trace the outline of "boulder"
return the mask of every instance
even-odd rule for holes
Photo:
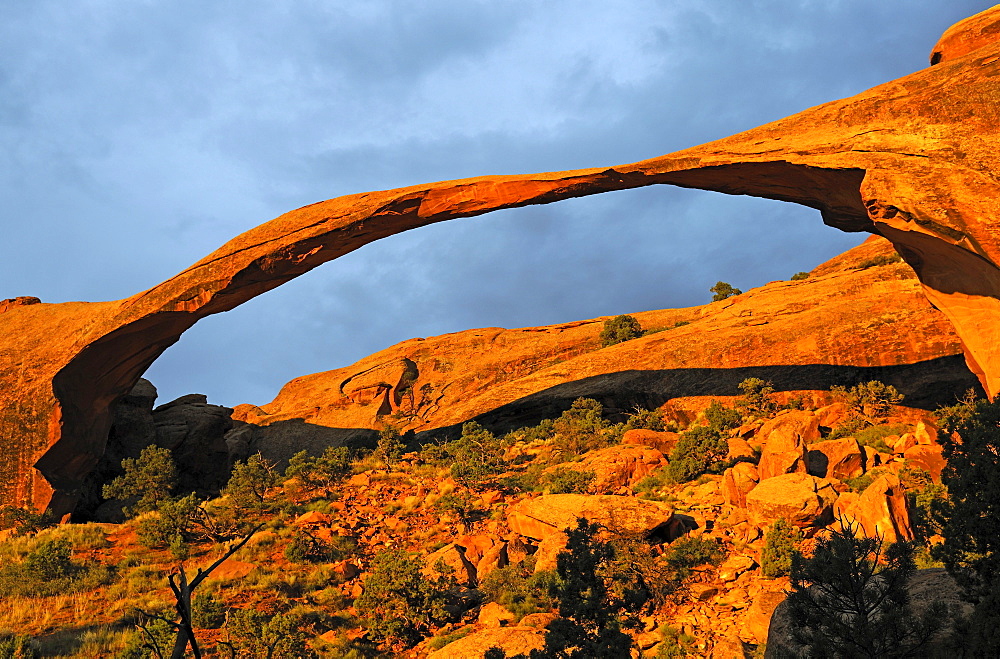
[[[818,416],[810,411],[793,410],[765,422],[758,432],[763,441],[763,448],[758,466],[761,479],[766,479],[786,473],[805,472],[807,468],[806,455],[806,445],[820,439]]]
[[[807,455],[808,465],[808,474],[822,478],[833,478],[844,480],[862,475],[866,470],[865,455],[855,438],[847,437],[839,439],[817,442],[809,446]]]
[[[183,490],[216,491],[226,484],[230,468],[229,453],[225,438],[226,433],[232,428],[232,409],[208,403],[203,394],[189,394],[153,409],[152,416],[156,429],[156,444],[170,450],[177,466],[179,487]]]
[[[727,438],[728,448],[727,458],[730,460],[745,459],[756,459],[756,453],[751,445],[744,438],[736,436]]]
[[[740,462],[725,471],[723,477],[721,489],[726,503],[740,508],[746,507],[746,496],[758,483],[760,479],[758,471],[754,464],[746,462]]]
[[[759,526],[767,525],[780,518],[784,518],[793,525],[801,527],[816,526],[825,526],[832,518],[832,507],[839,495],[828,479],[822,479],[803,473],[791,473],[760,480],[759,484],[746,495],[746,504],[748,513],[752,522]]]
[[[941,474],[943,470],[947,465],[946,461],[943,456],[943,450],[941,446],[936,444],[918,444],[909,448],[903,452],[903,457],[907,464],[927,470],[931,475],[934,482],[940,483]]]
[[[516,618],[514,614],[496,602],[489,602],[481,606],[477,619],[477,623],[486,627],[504,627],[514,622]]]
[[[565,463],[559,466],[582,472],[591,472],[595,475],[588,491],[597,494],[608,494],[617,492],[624,487],[631,487],[654,471],[667,465],[667,460],[659,450],[645,446],[613,446],[587,452],[579,462]]]
[[[517,626],[511,627],[487,628],[459,639],[428,655],[428,659],[481,659],[490,648],[497,647],[503,650],[508,657],[520,654],[527,654],[534,650],[541,650],[544,646],[544,631],[533,627]]]
[[[565,529],[576,527],[578,518],[583,518],[602,525],[611,530],[648,536],[666,528],[673,518],[673,509],[665,503],[621,496],[570,494],[552,494],[522,500],[507,509],[507,520],[509,527],[518,534],[540,540]]]
[[[425,560],[425,568],[421,571],[426,575],[433,578],[441,577],[448,570],[442,570],[441,566],[447,566],[459,584],[471,587],[475,586],[477,582],[476,567],[466,558],[464,548],[453,543],[449,544],[428,555]]]
[[[656,431],[644,429],[629,429],[623,435],[621,441],[622,445],[633,445],[644,446],[655,449],[666,455],[670,454],[680,437],[679,433],[664,431]]]
[[[507,552],[507,543],[503,542],[499,542],[486,551],[476,565],[476,573],[479,580],[485,579],[486,576],[495,569],[505,567],[509,562]]]
[[[815,410],[819,426],[823,428],[831,429],[850,417],[852,412],[849,406],[845,402],[838,401],[833,403],[819,408]]]
[[[742,619],[742,637],[750,639],[757,644],[764,644],[767,640],[772,617],[777,607],[787,598],[787,594],[781,590],[764,590],[755,597]]]
[[[867,487],[860,496],[849,492],[842,495],[842,501],[838,501],[834,511],[838,519],[842,523],[858,527],[856,531],[870,537],[882,537],[888,544],[902,540],[910,540],[914,538],[909,504],[905,494],[905,489],[898,477],[891,474],[884,474]]]
[[[559,553],[565,550],[568,543],[568,535],[564,532],[560,531],[549,535],[541,540],[536,551],[535,573],[546,571],[554,571],[557,567],[557,560]]]

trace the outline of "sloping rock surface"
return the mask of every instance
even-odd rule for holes
[[[0,315],[0,501],[68,512],[75,505],[78,488],[103,455],[114,407],[151,363],[200,318],[232,308],[307,271],[377,239],[436,222],[509,208],[656,184],[669,184],[799,203],[820,210],[824,223],[846,231],[866,231],[886,236],[916,272],[927,296],[957,328],[969,364],[991,396],[1000,390],[1000,240],[994,219],[1000,216],[1000,182],[994,174],[998,169],[1000,42],[995,38],[1000,6],[948,30],[932,66],[847,99],[831,102],[731,137],[628,165],[529,175],[482,177],[351,195],[299,208],[242,234],[171,279],[122,301],[49,304],[9,300]],[[380,393],[368,386],[356,390],[359,399]]]

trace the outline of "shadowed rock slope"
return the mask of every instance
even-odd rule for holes
[[[628,412],[636,405],[654,409],[666,403],[675,415],[707,405],[701,398],[739,395],[738,383],[753,375],[771,380],[779,391],[811,392],[873,379],[888,381],[906,394],[908,405],[928,407],[953,401],[955,394],[977,384],[961,358],[961,344],[944,315],[929,304],[910,268],[901,262],[886,239],[876,237],[816,268],[807,280],[774,282],[735,297],[699,307],[634,313],[647,335],[602,349],[599,337],[604,318],[541,327],[517,329],[486,328],[405,341],[344,368],[300,377],[286,384],[271,404],[236,406],[233,418],[252,425],[238,428],[233,434],[271,459],[282,460],[301,448],[317,452],[322,446],[370,439],[373,431],[388,423],[416,431],[453,430],[473,418],[495,429],[507,430],[556,416],[580,396],[600,399],[606,410]]]
[[[820,210],[825,224],[847,231],[867,231],[888,237],[917,274],[929,299],[955,326],[969,364],[992,396],[1000,389],[1000,241],[995,219],[1000,213],[997,136],[1000,125],[1000,42],[995,39],[1000,6],[951,28],[934,50],[935,65],[847,99],[831,102],[728,138],[629,165],[538,174],[482,177],[346,196],[300,208],[244,233],[169,280],[125,300],[95,303],[42,304],[23,297],[0,303],[0,502],[53,508],[58,514],[73,509],[79,487],[104,451],[114,406],[132,387],[147,367],[189,327],[207,315],[226,311],[317,266],[378,239],[435,222],[478,215],[491,211],[655,184],[668,184],[799,203]]]

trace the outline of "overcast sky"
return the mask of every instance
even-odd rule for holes
[[[992,4],[965,0],[614,0],[249,1],[34,0],[0,2],[0,189],[3,235],[0,298],[34,294],[46,302],[121,299],[165,280],[237,234],[293,208],[345,194],[455,178],[613,165],[644,159],[732,134],[925,68],[930,48],[947,26]],[[608,194],[438,224],[367,245],[232,311],[200,321],[146,373],[160,391],[159,403],[196,391],[221,404],[266,403],[291,377],[344,366],[401,340],[485,326],[520,327],[707,302],[712,284],[723,279],[744,290],[810,268],[864,239],[822,225],[818,212],[778,202],[663,187]]]

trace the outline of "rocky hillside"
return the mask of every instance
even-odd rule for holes
[[[961,358],[961,343],[943,314],[929,304],[910,268],[901,262],[886,239],[874,238],[820,266],[803,279],[773,282],[732,298],[698,307],[634,313],[645,332],[642,337],[602,349],[599,337],[605,318],[523,329],[486,328],[405,341],[344,368],[300,377],[286,384],[271,404],[237,406],[233,416],[239,423],[229,442],[245,455],[258,450],[272,460],[284,460],[300,448],[317,451],[328,445],[371,442],[375,431],[389,424],[424,435],[455,436],[464,421],[475,420],[495,431],[503,432],[558,415],[580,396],[599,400],[610,415],[623,414],[638,406],[650,409],[665,406],[670,417],[684,422],[711,397],[737,396],[737,384],[750,376],[769,379],[779,393],[819,400],[832,385],[848,385],[875,379],[897,386],[910,406],[928,408],[954,401],[954,394],[978,385]]]

